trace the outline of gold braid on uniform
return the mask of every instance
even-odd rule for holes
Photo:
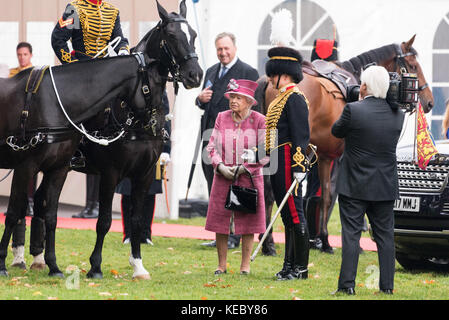
[[[296,149],[296,153],[292,157],[295,162],[296,163],[292,165],[292,167],[296,167],[297,166],[301,167],[302,171],[302,172],[306,172],[306,168],[305,167],[302,163],[304,162],[305,158],[301,151],[301,147],[297,147]]]
[[[60,50],[61,54],[61,60],[65,62],[70,63],[77,61],[79,61],[76,59],[72,60],[72,56],[70,52],[63,51],[65,50],[63,49]]]
[[[112,40],[111,36],[115,25],[116,19],[119,13],[118,9],[108,3],[103,1],[100,5],[95,5],[86,1],[76,0],[71,3],[77,10],[83,33],[83,38],[86,54],[92,57],[96,55],[100,51],[107,46],[108,42]],[[108,52],[105,52],[101,55],[105,55]]]
[[[275,145],[276,139],[277,125],[286,103],[291,94],[295,93],[301,95],[305,99],[308,109],[309,107],[309,103],[305,95],[295,86],[293,88],[281,93],[270,103],[266,116],[266,130],[265,149],[268,154],[278,146]]]

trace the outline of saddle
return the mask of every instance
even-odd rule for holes
[[[327,79],[337,86],[340,95],[327,83],[323,81],[319,81],[327,91],[331,93],[337,98],[341,98],[347,101],[350,101],[354,99],[353,95],[352,90],[354,86],[358,86],[358,82],[354,75],[335,64],[324,60],[314,60],[312,63],[305,61],[302,64],[303,72],[312,76]]]

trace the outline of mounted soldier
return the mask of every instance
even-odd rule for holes
[[[58,21],[52,33],[51,41],[54,52],[62,64],[65,64],[77,61],[88,60],[93,58],[117,55],[125,55],[129,54],[129,46],[128,41],[124,36],[121,28],[119,10],[110,3],[100,0],[75,0],[68,4],[62,16]],[[86,174],[86,206],[81,212],[72,216],[75,218],[97,218],[99,207],[98,197],[99,183],[99,176],[91,174]],[[79,166],[83,166],[83,158],[75,157],[72,160],[72,165]],[[73,50],[70,50],[67,41],[71,40]]]

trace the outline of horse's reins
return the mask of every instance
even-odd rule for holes
[[[395,44],[396,50],[396,55],[395,59],[397,64],[398,64],[399,68],[401,74],[409,72],[407,66],[405,59],[408,56],[415,56],[416,54],[410,51],[411,52],[404,53],[402,49],[400,44]],[[419,87],[418,86],[418,91],[421,91],[429,87],[428,83],[426,82],[425,84]]]
[[[160,43],[160,48],[163,50],[167,57],[169,62],[167,67],[173,77],[166,80],[174,82],[175,95],[177,95],[179,87],[178,82],[181,82],[183,78],[179,71],[180,69],[180,64],[176,60],[166,40],[162,39]],[[188,24],[188,21],[184,18],[172,18],[165,21],[164,20],[164,24],[161,20],[156,27],[156,29],[159,29],[170,23],[184,23]],[[194,52],[188,52],[183,58],[183,63],[193,58],[198,59],[198,55]]]

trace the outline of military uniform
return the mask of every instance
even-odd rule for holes
[[[277,170],[271,177],[271,182],[276,202],[279,207],[295,178],[295,172],[306,173],[308,164],[305,152],[309,143],[310,134],[308,120],[308,100],[295,84],[302,80],[301,57],[298,51],[290,48],[276,47],[268,51],[269,60],[266,66],[266,73],[269,77],[286,74],[291,76],[296,83],[290,83],[280,88],[278,97],[270,103],[266,117],[266,150],[270,155],[271,166],[277,162]],[[304,279],[308,277],[309,240],[307,224],[304,214],[302,198],[301,184],[288,199],[280,213],[285,227],[285,253],[283,269],[275,275],[281,280],[288,280],[296,278]]]
[[[75,0],[68,4],[62,16],[54,28],[51,39],[54,51],[61,63],[70,63],[74,61],[91,59],[100,51],[107,46],[109,42],[113,40],[117,37],[121,37],[121,41],[115,49],[117,53],[121,50],[129,50],[128,41],[123,35],[120,22],[119,10],[111,4],[107,2],[99,0]],[[71,40],[74,51],[70,52],[67,41]],[[103,57],[107,53],[106,49],[99,57]]]
[[[100,0],[74,0],[68,4],[62,16],[58,21],[52,33],[51,41],[54,52],[62,64],[70,63],[81,60],[88,60],[93,58],[109,44],[113,40],[117,37],[122,37],[115,50],[117,52],[124,50],[129,53],[128,41],[123,35],[120,22],[119,10],[110,3]],[[86,174],[86,206],[80,213],[72,216],[76,218],[97,218],[99,209],[99,190],[100,176],[96,175]],[[73,50],[71,53],[66,41],[71,40]],[[97,57],[103,57],[108,53],[107,49]]]

